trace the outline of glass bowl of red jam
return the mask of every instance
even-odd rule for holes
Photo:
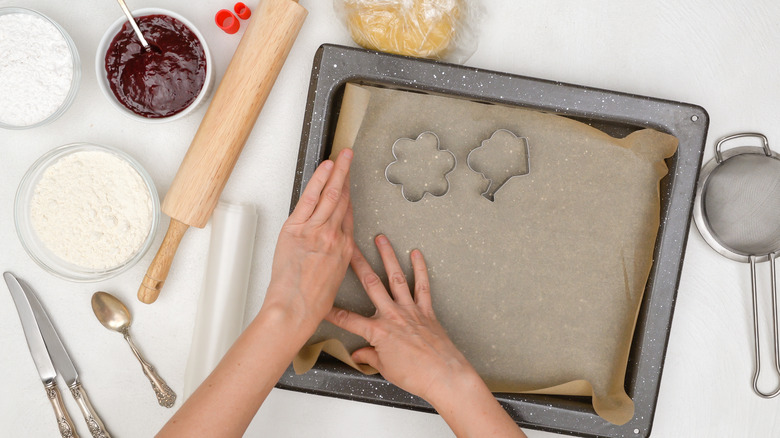
[[[125,17],[121,17],[110,26],[99,43],[96,55],[95,66],[99,87],[110,103],[121,112],[136,120],[152,123],[168,122],[184,117],[200,106],[210,93],[214,77],[214,71],[210,52],[203,36],[192,23],[177,13],[159,8],[145,8],[132,11],[139,27],[150,46],[150,50],[145,50]]]

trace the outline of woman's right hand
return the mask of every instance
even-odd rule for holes
[[[375,368],[390,382],[429,401],[434,395],[432,390],[464,374],[476,374],[470,364],[452,342],[436,318],[433,310],[426,264],[419,249],[411,252],[411,259],[415,278],[414,298],[387,236],[379,235],[375,241],[387,273],[391,296],[359,250],[355,249],[350,264],[376,308],[376,314],[371,319],[342,309],[333,308],[326,318],[332,323],[366,339],[371,346],[354,351],[352,357],[355,362],[367,364]]]
[[[414,298],[388,239],[381,234],[375,240],[387,274],[390,288],[390,294],[358,249],[354,249],[350,264],[376,308],[376,314],[370,318],[342,309],[333,307],[326,317],[328,321],[367,340],[371,346],[353,352],[352,357],[355,362],[368,364],[376,369],[391,383],[428,401],[441,415],[458,437],[526,437],[497,401],[474,369],[449,338],[434,314],[426,264],[419,249],[412,251],[411,258],[414,276]]]

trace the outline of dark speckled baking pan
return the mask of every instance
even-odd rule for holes
[[[487,103],[498,103],[553,113],[582,121],[617,137],[622,137],[638,129],[648,127],[676,136],[680,142],[677,153],[667,161],[669,173],[661,182],[661,223],[654,253],[654,262],[646,288],[634,335],[625,382],[626,391],[635,403],[635,417],[627,423],[619,426],[607,422],[593,412],[590,398],[516,394],[496,394],[499,400],[518,424],[524,427],[580,436],[645,437],[650,434],[657,399],[690,222],[694,192],[706,139],[708,116],[704,109],[694,105],[495,72],[332,45],[323,45],[315,56],[292,197],[291,210],[319,162],[329,155],[345,83],[352,82],[462,98]],[[379,376],[365,376],[325,355],[307,374],[296,375],[290,367],[276,386],[280,388],[396,407],[434,412],[426,402],[388,383]]]

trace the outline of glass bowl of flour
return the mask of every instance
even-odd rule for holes
[[[62,115],[70,106],[76,96],[81,74],[81,66],[77,49],[72,39],[62,27],[44,14],[30,9],[15,7],[1,7],[0,15],[0,128],[11,129],[28,129],[48,124]]]
[[[97,281],[112,277],[130,268],[142,258],[153,242],[161,213],[157,191],[151,178],[139,163],[127,154],[115,148],[85,143],[78,143],[56,147],[37,160],[23,177],[16,194],[14,214],[17,233],[24,248],[34,261],[50,273],[65,279],[82,282]]]

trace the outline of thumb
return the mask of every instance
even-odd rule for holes
[[[378,362],[378,355],[374,347],[364,347],[353,352],[351,356],[354,361],[359,364],[367,364],[375,369],[379,370],[377,366]]]

